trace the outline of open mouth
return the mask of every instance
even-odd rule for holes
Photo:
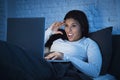
[[[70,33],[67,35],[69,40],[70,39],[73,37],[73,36],[74,35]]]

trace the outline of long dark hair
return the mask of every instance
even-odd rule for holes
[[[71,18],[77,20],[81,26],[82,34],[82,38],[83,36],[88,37],[89,29],[89,25],[87,17],[83,11],[77,10],[72,10],[70,11],[65,15],[64,20]]]

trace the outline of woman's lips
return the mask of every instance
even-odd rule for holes
[[[69,33],[68,36],[69,39],[71,39],[73,35],[74,34]]]

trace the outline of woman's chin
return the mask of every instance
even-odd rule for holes
[[[75,41],[72,39],[71,39],[67,39],[71,42]]]

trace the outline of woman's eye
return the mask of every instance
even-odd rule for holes
[[[72,25],[72,27],[76,27],[76,25]]]
[[[66,24],[65,27],[68,27]]]

